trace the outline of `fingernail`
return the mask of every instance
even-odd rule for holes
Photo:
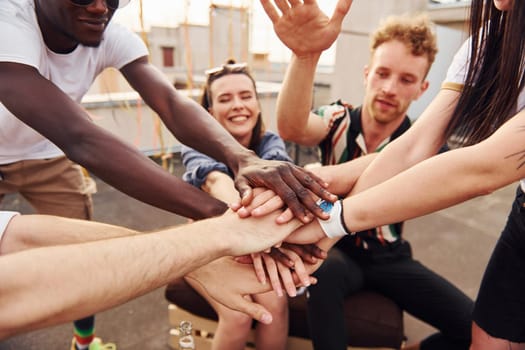
[[[272,316],[270,314],[264,313],[261,317],[260,321],[265,324],[270,324],[272,321]]]
[[[303,282],[303,286],[306,287],[310,286],[310,281],[308,280],[304,280]]]

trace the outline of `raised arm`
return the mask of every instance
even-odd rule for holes
[[[27,65],[12,63],[0,63],[0,99],[7,109],[25,123],[46,137],[63,150],[67,157],[85,167],[106,182],[118,189],[139,200],[169,211],[193,218],[203,218],[221,214],[227,209],[225,204],[208,196],[165,171],[133,147],[102,128],[91,122],[85,110],[48,80],[41,76],[37,70]]]
[[[235,184],[244,204],[250,203],[253,196],[252,187],[265,187],[273,190],[284,199],[297,217],[306,221],[311,220],[311,213],[322,216],[324,215],[315,203],[315,199],[311,196],[311,192],[323,198],[331,200],[335,198],[324,189],[324,184],[317,177],[290,163],[278,161],[267,161],[259,159],[253,152],[243,147],[208,114],[200,105],[179,93],[154,66],[150,65],[144,57],[121,68],[122,72],[133,88],[137,90],[148,105],[156,111],[170,130],[181,142],[226,164],[235,174]]]
[[[332,45],[340,32],[342,20],[348,11],[352,2],[351,0],[340,0],[331,19],[320,10],[315,1],[295,2],[276,2],[280,13],[269,0],[261,0],[262,5],[272,22],[276,33],[280,39],[293,53],[291,61],[287,69],[283,83],[283,87],[279,94],[277,102],[277,118],[279,134],[286,140],[309,146],[315,146],[325,137],[329,130],[321,118],[311,113],[312,103],[312,93],[316,68],[321,53]]]

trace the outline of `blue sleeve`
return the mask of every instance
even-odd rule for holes
[[[226,165],[215,160],[191,148],[182,145],[181,150],[181,154],[182,162],[186,170],[183,176],[183,180],[200,189],[203,184],[204,184],[209,173],[213,171],[219,171],[231,176],[233,176]]]
[[[270,160],[276,160],[293,162],[288,154],[283,140],[276,134],[272,132],[266,132],[261,141],[261,144],[259,145],[257,154],[261,159]]]

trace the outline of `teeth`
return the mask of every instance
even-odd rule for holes
[[[235,122],[247,120],[249,118],[245,116],[236,116],[231,118],[230,119],[230,120]]]

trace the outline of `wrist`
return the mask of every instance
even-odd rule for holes
[[[326,236],[330,238],[341,237],[346,235],[353,234],[348,228],[344,220],[342,200],[339,200],[334,203],[322,200],[318,202],[319,207],[324,211],[330,214],[330,218],[326,220],[318,219],[320,225]]]
[[[231,170],[234,174],[235,177],[238,174],[239,170],[245,166],[258,160],[260,160],[253,151],[246,148],[242,147],[240,151],[235,154],[232,153],[228,160],[228,165]]]
[[[322,53],[322,51],[318,52],[300,52],[296,51],[298,52],[293,52],[293,54],[292,59],[299,63],[307,64],[312,65],[316,67]]]

